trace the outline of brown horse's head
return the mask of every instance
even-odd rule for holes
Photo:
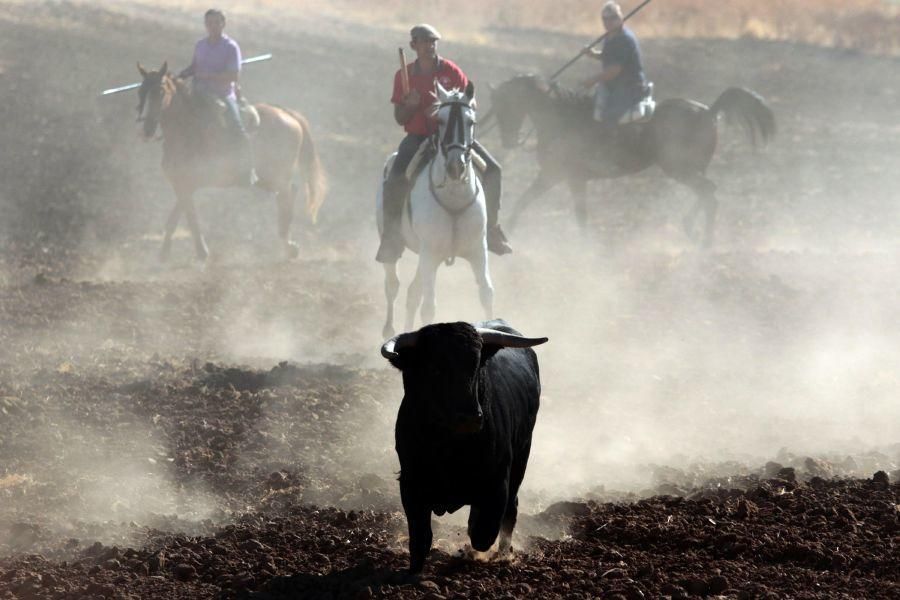
[[[171,92],[173,88],[171,77],[168,73],[167,62],[164,62],[160,69],[156,71],[147,71],[138,62],[137,67],[143,79],[139,90],[138,121],[143,121],[143,129],[145,137],[149,139],[155,135],[160,119],[161,112],[168,104],[171,98]]]

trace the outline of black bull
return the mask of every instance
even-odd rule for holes
[[[537,357],[530,347],[546,342],[548,338],[525,338],[500,319],[476,324],[458,323],[438,324],[392,338],[382,347],[382,354],[403,373],[404,393],[396,424],[396,449],[400,463],[400,491],[409,531],[410,572],[420,572],[432,543],[431,512],[441,515],[471,504],[467,530],[474,550],[487,552],[500,534],[500,551],[508,551],[517,516],[517,494],[526,469],[539,404],[540,384]]]

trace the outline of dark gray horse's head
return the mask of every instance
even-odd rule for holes
[[[510,149],[519,145],[520,133],[526,116],[537,95],[545,95],[551,92],[546,82],[534,75],[519,75],[491,89],[491,113],[497,121],[504,148]]]

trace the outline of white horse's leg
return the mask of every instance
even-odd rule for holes
[[[421,273],[422,291],[423,296],[421,310],[422,325],[427,325],[433,323],[436,310],[436,273],[441,262],[426,252],[420,256],[419,269]]]
[[[386,339],[393,337],[395,333],[393,324],[394,314],[394,304],[399,291],[400,282],[397,272],[397,262],[393,263],[384,263],[385,280],[384,287],[387,304],[387,316],[383,331],[383,337]]]
[[[476,282],[479,287],[479,296],[487,320],[493,319],[493,304],[494,290],[489,270],[487,251],[486,247],[469,260]]]
[[[409,286],[407,293],[405,331],[409,332],[414,329],[415,317],[417,311],[421,303],[422,297],[422,278],[419,269],[421,266],[421,259],[415,275]]]

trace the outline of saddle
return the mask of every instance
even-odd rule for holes
[[[617,123],[621,125],[633,123],[643,123],[649,121],[654,114],[656,103],[652,96],[653,92],[653,82],[647,82],[644,86],[642,98],[633,106],[631,110],[624,115]]]
[[[227,105],[224,100],[208,94],[194,93],[193,98],[194,108],[200,118],[207,122],[211,126],[224,131],[227,127],[226,115]],[[255,107],[242,96],[238,102],[240,116],[245,129],[251,135],[258,130],[260,123],[259,114]]]
[[[432,136],[422,142],[410,162],[405,172],[408,181],[413,182],[432,158],[436,155],[437,149],[437,136]],[[487,165],[483,159],[476,153],[472,152],[470,156],[476,168],[476,172],[480,175],[486,171]]]

